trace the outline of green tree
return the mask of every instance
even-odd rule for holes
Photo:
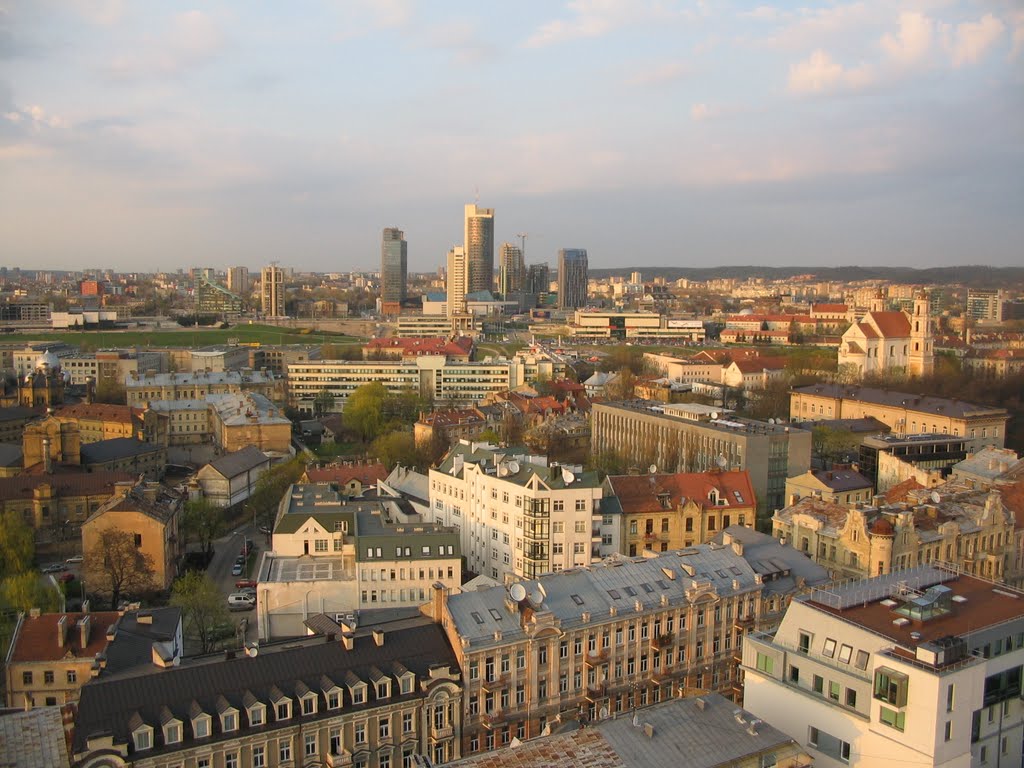
[[[155,571],[152,557],[136,546],[134,533],[118,528],[110,528],[101,532],[95,545],[86,553],[83,567],[89,587],[101,594],[111,594],[111,610],[116,610],[122,594],[128,592],[151,590],[155,585]]]
[[[486,428],[478,435],[477,440],[481,442],[488,442],[496,445],[501,443],[501,437],[495,429],[489,427]]]
[[[260,524],[271,527],[279,504],[290,485],[298,481],[305,470],[305,462],[299,455],[272,468],[262,474],[257,482],[255,490],[246,503],[247,512]]]
[[[378,436],[370,446],[369,453],[390,469],[399,464],[406,466],[418,466],[422,455],[417,451],[413,435],[408,432],[395,431]]]
[[[198,641],[201,654],[210,651],[216,638],[214,630],[229,621],[228,612],[222,595],[214,582],[207,574],[196,571],[190,571],[175,581],[172,588],[171,605],[181,608],[186,632]]]
[[[812,429],[812,455],[819,460],[822,466],[829,467],[833,463],[842,460],[847,454],[856,452],[860,442],[858,436],[849,429],[840,429],[824,426],[817,426]]]
[[[634,398],[634,389],[637,382],[637,377],[631,369],[627,367],[623,367],[618,372],[605,386],[605,394],[609,400],[624,400]]]
[[[200,544],[203,552],[208,556],[212,554],[213,548],[213,541],[224,533],[226,527],[223,510],[205,498],[187,502],[184,507],[180,525],[181,532],[187,546],[188,540],[194,536]]]
[[[123,384],[117,380],[109,379],[103,379],[97,384],[95,392],[95,399],[96,403],[117,404],[122,405],[126,404],[126,390]]]
[[[0,608],[7,610],[26,612],[33,608],[39,608],[44,611],[55,611],[60,609],[60,593],[56,590],[45,586],[37,572],[33,571],[27,571],[22,573],[7,576],[0,583]]]
[[[315,396],[313,403],[313,410],[314,416],[319,417],[324,415],[332,411],[335,403],[335,397],[328,389],[324,388]]]
[[[13,510],[9,510],[0,515],[0,578],[25,572],[30,568],[34,555],[34,533],[32,529],[23,519],[19,513]]]
[[[368,443],[377,437],[383,430],[385,421],[384,416],[384,407],[389,395],[381,382],[373,382],[359,387],[350,395],[345,404],[343,415],[343,421],[346,427],[351,431],[364,443]]]

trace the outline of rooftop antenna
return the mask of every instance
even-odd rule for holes
[[[521,243],[521,254],[524,260],[526,255],[525,248],[525,241],[529,233],[524,232],[522,233],[517,233],[515,236],[519,238]]]

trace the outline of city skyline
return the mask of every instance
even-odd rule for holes
[[[290,10],[267,4],[248,6],[244,15],[225,3],[185,6],[84,0],[70,5],[15,2],[0,13],[0,174],[0,236],[6,266],[69,270],[86,262],[124,270],[141,263],[168,270],[182,263],[255,267],[274,261],[316,271],[372,270],[379,264],[381,229],[397,221],[411,246],[409,271],[435,270],[461,236],[458,209],[473,199],[497,210],[493,244],[525,240],[525,262],[554,262],[561,247],[586,242],[592,270],[632,263],[648,266],[901,264],[920,267],[972,263],[1014,265],[1024,240],[1022,152],[1024,13],[1015,2],[838,2],[816,7],[749,2],[713,8],[701,3],[572,2],[482,9],[466,2],[433,9],[401,0]]]

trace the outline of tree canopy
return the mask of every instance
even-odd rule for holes
[[[111,594],[111,610],[116,610],[122,594],[130,592],[147,591],[154,588],[155,571],[152,557],[136,546],[134,533],[117,528],[108,528],[100,533],[96,545],[86,553],[83,569],[90,589],[101,594]]]
[[[223,596],[208,574],[197,571],[190,571],[176,580],[172,588],[171,604],[182,609],[186,633],[197,640],[202,654],[212,650],[215,639],[215,629],[230,621]]]
[[[198,499],[185,504],[179,528],[187,546],[188,540],[194,536],[200,544],[204,553],[208,556],[213,552],[213,541],[224,533],[226,524],[223,510],[206,499]]]
[[[0,578],[23,573],[29,570],[35,553],[34,544],[34,533],[31,527],[27,524],[19,513],[13,510],[9,510],[0,515]]]

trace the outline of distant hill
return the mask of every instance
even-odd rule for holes
[[[880,280],[892,283],[908,283],[938,285],[960,284],[975,287],[1004,287],[1024,283],[1024,267],[998,267],[966,265],[964,266],[917,269],[902,267],[871,267],[853,266],[812,268],[804,267],[727,266],[704,268],[664,267],[635,267],[588,270],[592,278],[618,276],[628,277],[631,271],[640,271],[645,280],[660,276],[672,281],[684,278],[699,281],[726,278],[744,279],[751,278],[782,279],[810,275],[821,281],[851,282],[873,280]]]

